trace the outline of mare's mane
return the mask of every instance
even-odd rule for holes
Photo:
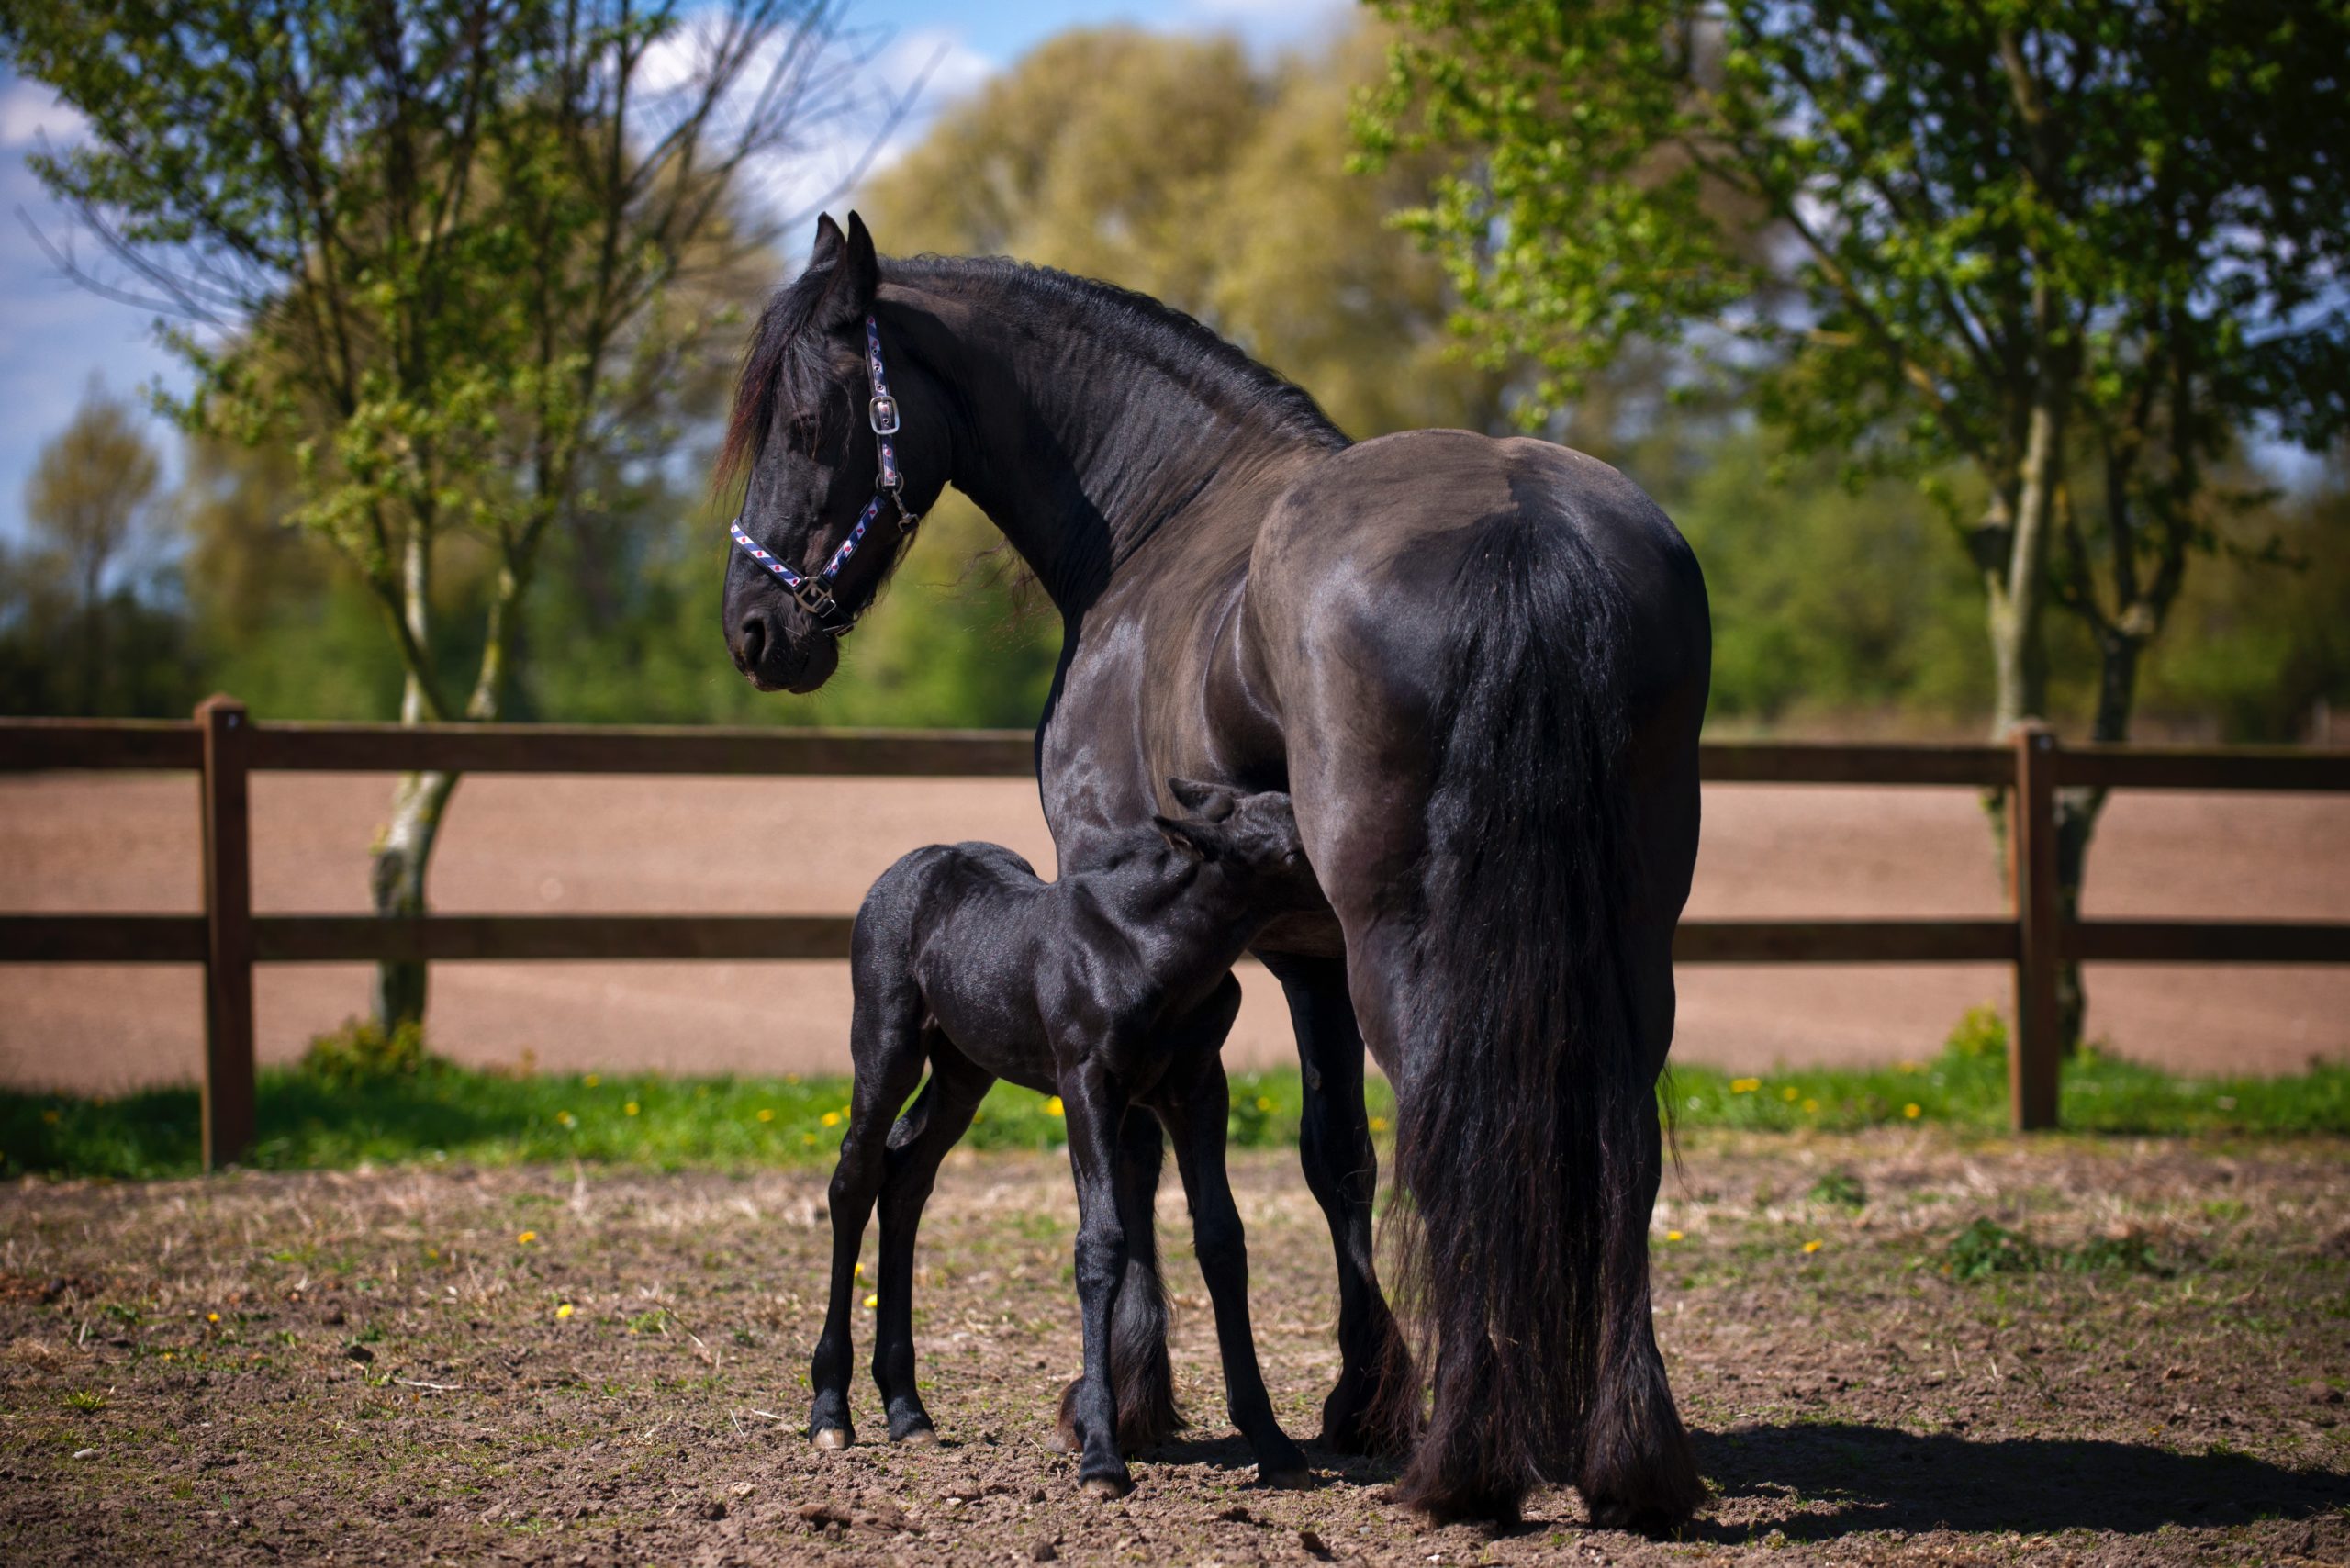
[[[974,258],[923,255],[881,261],[883,282],[931,284],[954,292],[986,291],[1010,298],[1015,309],[1047,311],[1086,337],[1117,342],[1137,362],[1198,391],[1244,420],[1261,421],[1278,434],[1330,450],[1348,445],[1348,439],[1305,390],[1258,362],[1195,319],[1149,296],[1052,269],[998,257]],[[845,394],[822,334],[807,330],[834,274],[830,267],[805,272],[772,295],[751,334],[716,470],[716,483],[722,487],[757,461],[779,407],[812,411]]]

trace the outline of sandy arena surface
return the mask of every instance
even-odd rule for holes
[[[824,1172],[420,1169],[124,1183],[0,1182],[0,1558],[14,1562],[740,1564],[1296,1565],[1827,1563],[2310,1564],[2350,1562],[2350,1452],[2343,1304],[2350,1288],[2342,1140],[1965,1139],[1908,1127],[1852,1137],[1689,1136],[1653,1224],[1659,1339],[1712,1497],[1673,1542],[1594,1529],[1572,1489],[1538,1489],[1516,1528],[1435,1527],[1388,1499],[1394,1463],[1337,1452],[1313,1439],[1336,1362],[1327,1234],[1287,1151],[1242,1154],[1233,1175],[1248,1231],[1255,1341],[1279,1419],[1304,1444],[1313,1486],[1266,1491],[1225,1417],[1208,1310],[1171,1178],[1159,1204],[1178,1400],[1194,1425],[1134,1459],[1135,1493],[1107,1505],[1078,1491],[1072,1461],[1045,1446],[1054,1395],[1078,1366],[1068,1169],[1058,1155],[952,1156],[926,1212],[912,1285],[919,1378],[941,1442],[893,1448],[861,1368],[850,1397],[859,1441],[837,1453],[807,1445],[804,1370],[823,1307]],[[1987,1218],[2024,1233],[2036,1264],[1978,1277],[1946,1268],[1953,1237]],[[874,1314],[855,1312],[858,1354],[870,1351]]]
[[[457,792],[434,869],[435,907],[446,913],[846,913],[896,856],[923,842],[983,837],[1010,845],[1049,872],[1052,852],[1031,786],[1018,781],[650,779],[476,776]],[[434,970],[432,1026],[436,1048],[469,1063],[534,1058],[548,1069],[655,1068],[692,1072],[843,1070],[849,993],[845,964],[444,964]],[[1693,916],[1990,916],[2003,898],[1983,818],[1968,790],[1727,786],[1710,790]],[[2088,913],[2115,915],[2350,919],[2350,800],[2143,792],[2115,797],[2093,850]],[[1931,1052],[1967,1006],[2006,1000],[2009,980],[1998,966],[1684,969],[1677,1056],[1733,1068],[1911,1058]],[[113,775],[0,778],[0,910],[167,913],[196,908],[196,789],[191,777]],[[2130,1055],[2181,1069],[2278,1071],[2350,1055],[2350,971],[2280,967],[2178,969],[2109,966],[2091,969],[2092,1031]],[[201,1054],[197,974],[185,967],[30,967],[0,965],[0,1083],[91,1091],[194,1077]],[[267,912],[354,912],[365,908],[366,848],[386,809],[388,778],[267,774],[254,779],[256,906]],[[369,972],[356,966],[267,966],[259,972],[257,1006],[263,1058],[292,1058],[310,1035],[365,1008]],[[1229,1055],[1236,1067],[1293,1060],[1281,998],[1261,969],[1243,966],[1248,1000]]]

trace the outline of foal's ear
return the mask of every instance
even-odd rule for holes
[[[1171,847],[1180,854],[1199,861],[1212,861],[1217,858],[1223,846],[1221,836],[1205,824],[1191,820],[1154,816],[1151,823]]]
[[[838,239],[832,267],[833,276],[820,302],[817,314],[822,325],[835,329],[859,321],[870,309],[879,284],[878,260],[871,237],[858,214],[852,211],[845,237],[835,227],[832,231]],[[819,252],[824,250],[824,237],[821,226],[818,243]],[[829,216],[821,221],[827,226],[831,221]]]
[[[1237,792],[1226,787],[1204,781],[1171,776],[1167,781],[1169,791],[1176,801],[1193,816],[1211,822],[1220,822],[1231,816],[1239,798]]]

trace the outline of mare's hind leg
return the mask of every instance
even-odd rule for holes
[[[890,1122],[920,1080],[924,1058],[919,995],[902,976],[876,974],[861,963],[852,1027],[855,1078],[850,1117],[828,1193],[834,1237],[827,1314],[811,1364],[811,1408],[807,1435],[818,1449],[845,1449],[854,1439],[847,1395],[854,1362],[852,1327],[856,1266],[866,1226],[884,1177],[884,1148]]]
[[[1218,1053],[1239,1002],[1239,987],[1227,976],[1223,993],[1203,1011],[1210,1014],[1180,1047],[1185,1054],[1170,1066],[1157,1097],[1167,1117],[1192,1215],[1197,1259],[1214,1306],[1230,1417],[1257,1457],[1259,1484],[1270,1486],[1302,1485],[1311,1478],[1305,1457],[1277,1422],[1262,1380],[1249,1320],[1248,1257],[1243,1225],[1229,1186],[1225,1164],[1228,1088]]]
[[[1284,989],[1295,1031],[1304,1088],[1300,1153],[1303,1172],[1328,1223],[1336,1255],[1339,1293],[1338,1341],[1341,1357],[1340,1377],[1324,1404],[1322,1440],[1340,1452],[1403,1452],[1413,1442],[1417,1385],[1408,1350],[1378,1283],[1373,1259],[1372,1208],[1379,1173],[1363,1100],[1364,1050],[1342,960],[1259,954]]]
[[[1125,1265],[1117,1296],[1110,1349],[1112,1381],[1117,1400],[1116,1433],[1120,1452],[1132,1453],[1164,1441],[1187,1424],[1174,1402],[1168,1343],[1169,1310],[1155,1233],[1155,1198],[1164,1163],[1165,1144],[1160,1121],[1146,1108],[1128,1107],[1119,1128],[1115,1186],[1120,1221],[1127,1241]],[[1075,1415],[1082,1377],[1063,1388],[1052,1445],[1068,1453],[1080,1449]]]
[[[918,1098],[891,1130],[886,1155],[887,1171],[881,1194],[881,1242],[876,1342],[872,1370],[885,1404],[889,1436],[893,1442],[934,1440],[934,1428],[917,1394],[911,1302],[916,1231],[941,1161],[965,1132],[993,1079],[933,1028],[923,1035],[932,1070]]]
[[[1606,1292],[1594,1404],[1575,1478],[1596,1526],[1655,1531],[1679,1525],[1705,1497],[1705,1487],[1674,1403],[1652,1327],[1648,1226],[1662,1174],[1662,1132],[1652,1116],[1641,1121],[1636,1191],[1626,1195],[1608,1234],[1601,1286]],[[1651,1076],[1662,1069],[1676,1008],[1667,935],[1639,959],[1639,1014]]]

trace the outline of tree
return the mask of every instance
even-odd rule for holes
[[[45,446],[27,486],[25,506],[36,532],[62,556],[78,597],[81,649],[79,706],[83,712],[100,712],[106,677],[106,635],[104,588],[107,573],[136,532],[159,480],[158,458],[138,430],[131,409],[106,395],[101,382],[93,377],[72,422]]]
[[[19,69],[48,83],[88,121],[87,140],[30,163],[124,269],[118,280],[96,276],[61,248],[58,260],[87,284],[179,318],[168,340],[196,372],[196,391],[175,410],[187,427],[243,441],[297,442],[301,498],[294,519],[332,543],[356,568],[400,655],[403,722],[498,718],[515,680],[524,605],[548,539],[603,510],[599,483],[631,464],[658,464],[669,437],[664,405],[701,362],[732,350],[733,299],[699,286],[762,249],[767,230],[744,222],[746,191],[819,124],[872,112],[887,130],[891,108],[865,99],[837,0],[350,0],[295,6],[197,0],[160,12],[138,0],[0,0],[0,28]],[[425,774],[402,780],[373,863],[374,906],[386,917],[422,913],[429,859],[456,778]],[[489,561],[478,624],[455,633],[439,618],[435,575],[446,542],[476,541]],[[423,1014],[423,967],[394,963],[380,969],[375,1011],[386,1032]],[[473,650],[463,695],[443,668],[452,642]]]
[[[1386,0],[1381,8],[1406,28],[1357,129],[1373,162],[1409,150],[1449,151],[1449,172],[1408,223],[1444,255],[1480,342],[1539,359],[1554,402],[1636,342],[1673,343],[1741,383],[1799,448],[1842,453],[1850,472],[1907,471],[1931,484],[1982,588],[1995,681],[1994,732],[2050,715],[2049,607],[2076,615],[2091,633],[2098,669],[2088,733],[2101,742],[2128,738],[2143,655],[2177,598],[2193,554],[2215,545],[2234,497],[2212,479],[2218,461],[2255,425],[2319,447],[2350,420],[2350,319],[2344,307],[2350,214],[2350,8],[2337,0],[2061,0],[2061,4],[1742,0]],[[2068,790],[2060,802],[2059,861],[2066,913],[2074,913],[2101,795]],[[2072,975],[2065,1023],[2076,1038],[2083,1007]],[[1954,465],[1971,477],[1975,505],[1947,478]]]
[[[1349,180],[1346,109],[1352,93],[1377,78],[1384,35],[1366,26],[1335,40],[1324,55],[1259,69],[1231,39],[1185,39],[1120,28],[1058,34],[942,117],[919,146],[873,182],[860,201],[890,251],[1004,253],[1149,293],[1197,317],[1312,391],[1343,427],[1362,437],[1421,425],[1500,426],[1503,375],[1463,362],[1444,330],[1455,303],[1442,269],[1386,223],[1389,210],[1422,196],[1432,162],[1404,158],[1376,180]]]

